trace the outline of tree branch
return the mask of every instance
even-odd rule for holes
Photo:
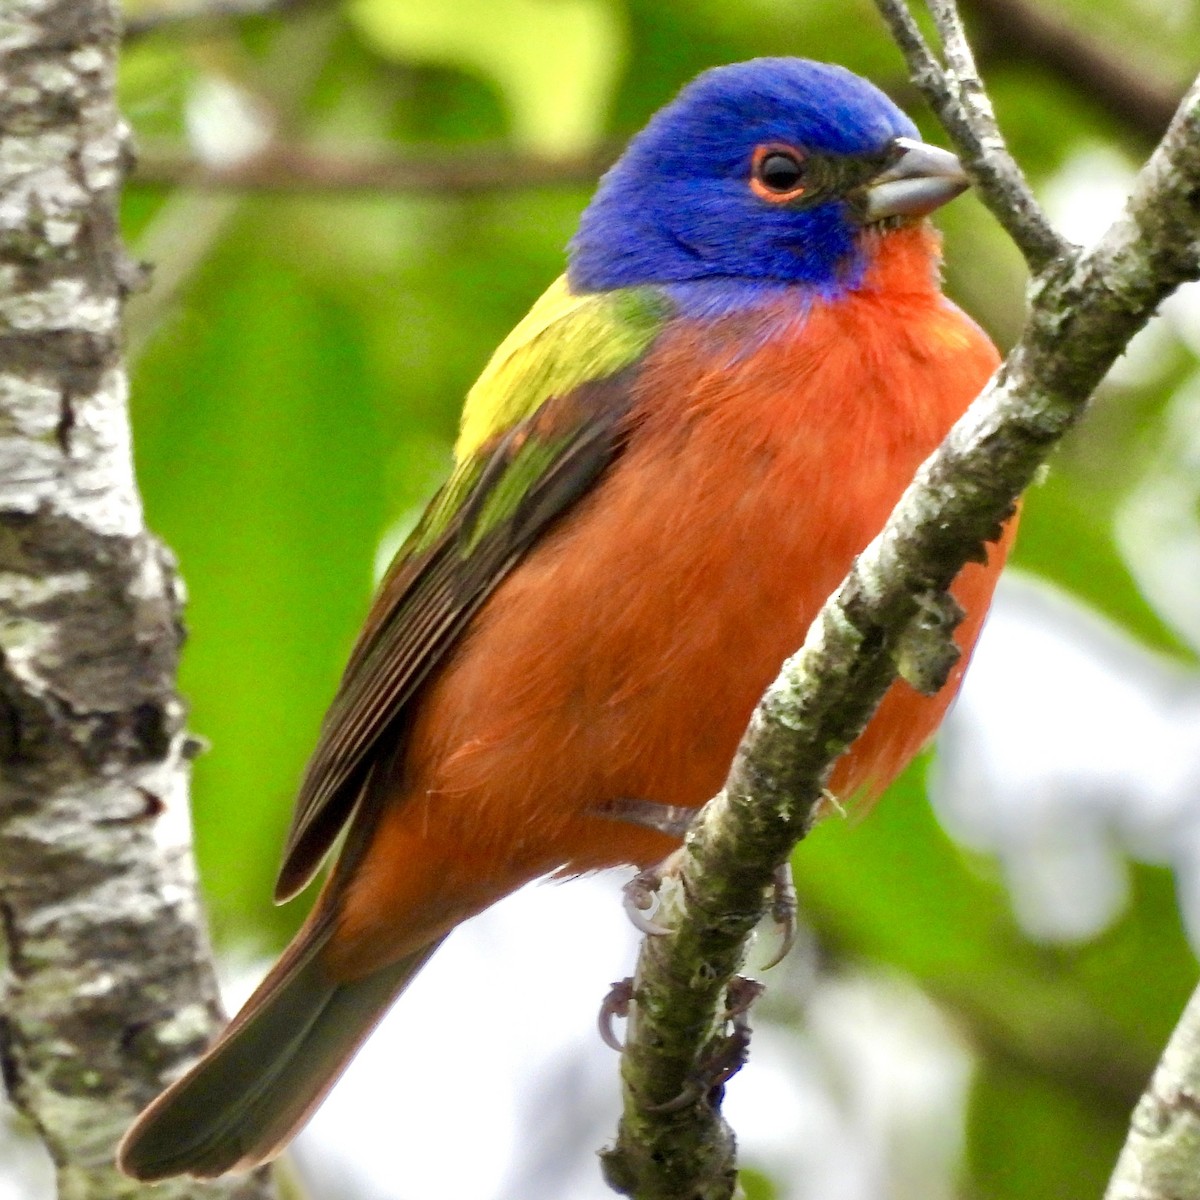
[[[1200,1082],[1200,988],[1192,996],[1135,1111],[1129,1135],[1105,1195],[1105,1200],[1197,1200],[1200,1196]]]
[[[927,690],[936,688],[953,620],[945,619],[946,590],[965,563],[979,557],[1042,462],[1083,412],[1089,396],[1126,344],[1175,286],[1200,274],[1200,87],[1194,85],[1137,181],[1125,213],[1089,253],[1066,247],[1045,220],[996,134],[989,104],[972,72],[948,4],[937,4],[951,72],[937,66],[909,14],[890,0],[879,0],[913,64],[914,71],[957,143],[990,162],[976,168],[991,201],[1043,271],[1033,284],[1026,331],[985,391],[920,471],[882,531],[814,622],[804,645],[767,692],[751,720],[723,791],[703,809],[664,887],[658,922],[672,932],[645,940],[639,960],[622,1070],[625,1105],[616,1146],[605,1153],[605,1175],[617,1191],[646,1200],[681,1196],[725,1200],[732,1194],[735,1169],[733,1135],[721,1117],[719,1093],[703,1092],[704,1065],[726,1053],[722,1012],[727,987],[743,961],[747,937],[764,913],[765,888],[809,827],[832,763],[860,732],[898,673]]]
[[[276,142],[259,154],[228,165],[206,163],[187,151],[151,144],[141,148],[133,182],[145,186],[183,186],[215,190],[321,193],[325,192],[366,193],[408,192],[447,196],[592,183],[614,161],[621,147],[605,143],[592,152],[570,158],[546,158],[502,150],[466,149],[399,155],[386,151],[349,155],[316,147]]]
[[[1037,63],[1106,111],[1110,118],[1152,144],[1161,136],[1178,104],[1179,93],[1164,80],[1155,79],[1151,63],[1133,65],[1066,21],[1047,14],[1044,9],[1025,0],[970,0],[968,8],[975,34],[974,43],[978,59],[990,63],[1025,61]],[[175,36],[208,36],[239,20],[269,16],[286,16],[329,0],[197,0],[126,18],[124,33],[129,44],[162,31]]]
[[[621,147],[614,142],[572,159],[546,159],[494,149],[397,156],[389,149],[367,149],[350,156],[315,146],[276,143],[260,154],[236,164],[212,164],[176,144],[150,142],[141,146],[133,183],[153,187],[183,187],[219,191],[466,194],[590,183],[616,159]],[[1132,69],[1070,26],[1054,20],[1022,0],[971,0],[971,10],[988,37],[979,56],[995,63],[1021,57],[1037,62],[1105,108],[1110,116],[1151,142],[1159,137],[1177,106],[1178,96],[1172,89]],[[125,28],[128,41],[161,31],[203,34],[241,17],[292,14],[325,0],[204,0],[131,19]],[[936,79],[942,70],[905,9],[897,4],[893,32],[921,61],[921,69]],[[992,134],[999,136],[992,117]]]
[[[1012,157],[997,124],[990,99],[979,76],[953,0],[930,0],[947,62],[944,67],[926,41],[905,0],[876,0],[876,4],[906,61],[913,80],[949,134],[984,203],[1013,240],[1035,274],[1070,249],[1066,242],[1051,226],[1035,198],[1023,172]]]
[[[220,1016],[187,843],[188,737],[174,679],[180,636],[181,591],[171,556],[146,530],[132,472],[119,323],[123,294],[139,275],[122,253],[115,206],[128,150],[113,96],[118,18],[116,0],[8,0],[0,60],[0,506],[0,917],[7,954],[0,1041],[4,1080],[17,1106],[36,1125],[58,1169],[58,1194],[68,1200],[132,1200],[152,1192],[118,1174],[112,1162],[114,1144],[138,1109],[207,1042]],[[271,1191],[262,1177],[205,1185],[180,1181],[152,1191],[158,1200],[211,1197],[259,1200]]]
[[[290,14],[299,10],[330,2],[328,0],[199,0],[199,2],[164,7],[158,10],[130,17],[126,20],[123,33],[127,44],[160,32],[193,36],[205,36],[235,20],[248,18]]]

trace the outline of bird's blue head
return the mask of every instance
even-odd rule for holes
[[[863,270],[862,230],[926,213],[965,189],[967,180],[953,154],[919,143],[914,124],[876,87],[841,67],[794,58],[763,58],[704,71],[652,119],[602,180],[571,245],[568,279],[576,293],[649,283],[671,284],[708,279],[808,285],[826,294],[853,283]]]

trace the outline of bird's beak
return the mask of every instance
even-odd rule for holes
[[[900,153],[886,167],[863,186],[863,220],[870,223],[897,216],[924,216],[959,195],[969,187],[969,180],[958,158],[949,151],[908,138],[896,138],[893,143]]]

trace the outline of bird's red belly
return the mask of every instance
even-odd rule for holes
[[[779,338],[734,365],[698,359],[688,344],[660,346],[641,380],[647,415],[611,473],[503,582],[423,697],[411,735],[402,792],[388,809],[344,902],[339,939],[348,958],[367,943],[376,962],[381,937],[398,953],[428,940],[530,878],[550,872],[656,861],[672,844],[661,834],[592,814],[606,802],[627,798],[698,807],[720,787],[754,705],[857,554],[877,532],[918,465],[981,386],[996,361],[988,340],[951,308],[931,310],[924,335],[879,332],[867,311],[861,333],[843,328],[854,313],[843,303],[835,314],[813,313],[795,350]],[[941,695],[926,699],[899,682],[834,775],[834,791],[845,796],[882,789],[931,735],[957,687],[958,672]],[[957,637],[967,653],[979,631],[1009,536],[982,566],[966,567],[954,590],[969,614]]]

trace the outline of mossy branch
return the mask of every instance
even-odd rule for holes
[[[766,889],[809,827],[834,760],[859,735],[904,662],[906,677],[935,687],[954,620],[926,621],[929,612],[943,612],[947,587],[966,563],[980,556],[1055,445],[1081,416],[1093,391],[1129,341],[1177,286],[1200,275],[1200,89],[1194,84],[1137,180],[1125,211],[1092,250],[1071,247],[1052,229],[1005,148],[981,83],[971,69],[954,11],[942,0],[933,6],[955,68],[940,68],[898,2],[877,0],[891,21],[907,32],[901,42],[961,154],[973,164],[991,205],[1035,267],[1024,334],[982,394],[920,470],[885,526],[816,619],[800,652],[788,661],[754,713],[723,791],[704,808],[666,881],[656,922],[672,932],[646,939],[639,959],[622,1070],[625,1108],[615,1146],[604,1153],[605,1176],[616,1191],[644,1200],[728,1200],[735,1188],[735,1141],[720,1112],[720,1089],[705,1088],[706,1066],[735,1052],[726,1035],[726,992],[742,964],[749,935],[764,914]],[[914,645],[931,669],[911,669]]]

